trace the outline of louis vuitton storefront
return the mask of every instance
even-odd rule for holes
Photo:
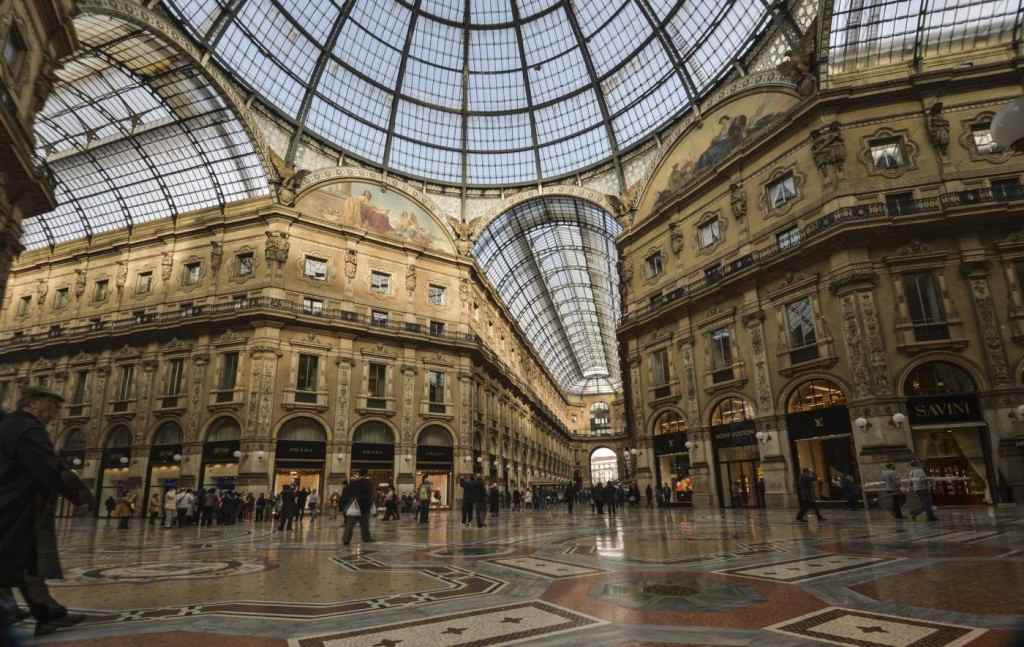
[[[693,486],[690,471],[690,455],[686,446],[687,438],[687,423],[675,411],[666,411],[656,420],[653,439],[655,482],[663,489],[667,487],[670,494],[670,504],[685,505],[692,505]]]
[[[820,501],[839,501],[844,499],[844,481],[849,480],[854,488],[859,487],[860,475],[846,395],[838,385],[830,381],[817,379],[806,382],[796,387],[788,400],[786,421],[793,467],[794,487],[798,486],[799,475],[804,468],[810,468],[817,478],[816,499]]]

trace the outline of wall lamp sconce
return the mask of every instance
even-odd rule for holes
[[[696,449],[699,445],[699,443],[694,441],[687,441],[685,444],[686,449],[691,451]]]
[[[859,417],[854,420],[854,426],[860,431],[864,431],[872,427],[871,423],[864,417]]]
[[[257,450],[256,455],[257,459],[262,461],[264,458],[265,454],[263,450]]]
[[[1010,419],[1020,422],[1024,422],[1024,404],[1018,405],[1015,409],[1008,414]]]
[[[183,458],[184,457],[180,454],[176,453],[172,457],[175,462],[180,463],[182,462]]]
[[[129,461],[128,457],[122,456],[119,461],[121,465],[127,465]]]
[[[897,429],[902,429],[903,425],[906,423],[907,419],[906,415],[900,412],[895,412],[892,416],[890,421],[891,425]]]
[[[772,438],[771,433],[764,431],[758,431],[755,436],[759,443],[763,444],[767,444]]]
[[[345,456],[344,452],[339,452],[337,453],[337,457],[339,460],[343,460]]]
[[[239,459],[241,458],[242,454],[240,450],[235,450],[233,453],[234,458]]]
[[[76,467],[80,466],[82,465],[82,461],[81,459],[76,457],[72,461],[72,465]]]

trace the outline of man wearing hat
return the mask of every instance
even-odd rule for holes
[[[42,636],[83,621],[84,615],[72,614],[49,595],[44,579],[62,577],[57,551],[54,512],[58,495],[63,495],[76,505],[90,504],[91,494],[75,473],[68,469],[55,452],[45,426],[59,414],[63,398],[58,394],[36,387],[28,387],[23,390],[16,411],[0,420],[0,557],[0,636],[16,619],[16,611],[9,606],[13,599],[9,587],[19,587],[37,624],[35,635]]]

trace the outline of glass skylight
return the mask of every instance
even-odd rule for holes
[[[484,186],[527,184],[569,175],[618,157],[688,109],[693,101],[711,90],[770,23],[769,2],[758,0],[400,0],[162,0],[195,39],[213,52],[215,60],[293,125],[363,161],[409,176],[446,184]]]

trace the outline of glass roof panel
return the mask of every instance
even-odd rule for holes
[[[589,202],[569,197],[535,198],[517,205],[494,220],[482,233],[473,252],[484,272],[561,388],[570,393],[612,392],[621,386],[615,331],[620,313],[616,274],[617,253],[614,240],[622,228],[611,215]]]
[[[686,66],[703,96],[733,69],[732,64],[771,23],[765,0],[610,0],[604,1],[526,0],[160,0],[194,37],[215,54],[214,59],[285,119],[325,142],[372,164],[388,164],[393,171],[447,184],[489,186],[557,179],[609,161],[640,144],[691,106],[673,61]],[[528,122],[532,112],[541,132],[527,142],[520,132],[506,145],[480,147],[471,123],[480,118],[514,115],[517,122]],[[437,109],[450,112],[470,136],[450,146],[450,132],[456,128],[444,117],[445,131],[429,138],[412,137],[404,101],[395,105],[396,96],[422,106],[428,115]],[[505,172],[493,157],[479,152],[505,149],[518,151]],[[541,177],[521,146],[539,147]],[[322,75],[315,72],[322,49],[332,53]]]

